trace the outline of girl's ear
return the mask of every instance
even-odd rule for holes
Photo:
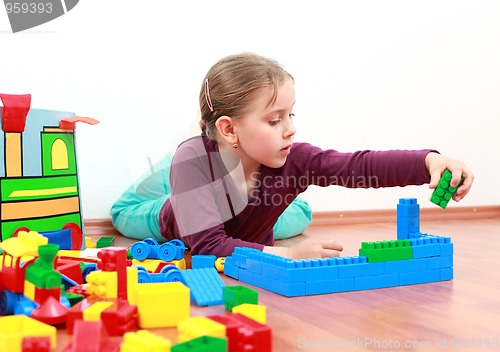
[[[226,116],[222,116],[217,119],[215,125],[220,136],[223,140],[229,144],[233,144],[237,142],[237,136],[235,130],[234,122],[230,117]]]

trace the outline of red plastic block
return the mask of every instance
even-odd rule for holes
[[[245,352],[249,351],[262,352],[272,352],[272,336],[270,327],[264,324],[262,324],[239,313],[226,313],[223,315],[217,315],[207,316],[211,319],[225,325],[226,327],[226,335],[228,339],[228,350],[231,352]]]
[[[51,348],[51,344],[50,337],[46,336],[48,337],[24,337],[22,341],[22,352],[50,352]]]
[[[75,261],[57,258],[55,264],[55,270],[62,274],[66,276],[80,285],[84,284],[83,283],[82,273],[81,268],[79,262]]]
[[[21,95],[0,94],[0,98],[4,106],[2,114],[2,130],[5,132],[24,132],[26,121],[27,116],[30,109],[31,99],[31,94]]]
[[[104,325],[106,331],[109,336],[121,336],[125,333],[132,330],[136,327],[137,323],[137,307],[129,304],[126,300],[122,300],[118,299],[113,305],[104,310],[101,314],[101,318]]]

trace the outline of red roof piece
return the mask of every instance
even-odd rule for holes
[[[84,122],[88,124],[93,125],[99,123],[99,121],[95,119],[89,117],[85,117],[75,116],[70,118],[66,118],[60,121],[59,126],[60,129],[74,130],[76,127],[76,122]]]
[[[0,92],[0,98],[4,106],[3,110],[2,119],[2,130],[5,132],[24,132],[26,121],[27,115],[30,109],[31,99],[31,94],[19,95],[1,94]]]

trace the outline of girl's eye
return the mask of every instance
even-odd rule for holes
[[[273,120],[269,122],[271,126],[275,126],[281,122],[281,119],[275,119],[277,120]]]

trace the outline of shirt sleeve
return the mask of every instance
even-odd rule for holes
[[[324,150],[306,143],[296,143],[293,159],[288,167],[295,169],[292,173],[297,172],[303,176],[306,169],[305,179],[309,185],[327,186],[336,185],[351,188],[372,188],[417,185],[421,185],[431,180],[425,165],[425,158],[429,152],[437,152],[431,149],[417,150],[400,150],[378,151],[366,150],[349,153],[340,152],[335,150]]]
[[[203,140],[199,139],[182,146],[177,150],[171,166],[170,179],[172,192],[170,200],[175,219],[181,238],[191,249],[191,254],[211,254],[219,256],[226,256],[231,254],[236,246],[256,248],[262,250],[264,245],[245,241],[228,236],[224,229],[224,222],[234,217],[234,211],[225,183],[229,181],[230,176],[225,172],[222,164],[214,157],[218,154],[208,155],[203,144]]]

